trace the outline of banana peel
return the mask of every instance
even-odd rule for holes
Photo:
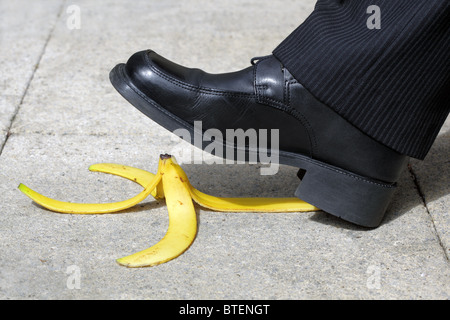
[[[165,199],[169,216],[169,225],[165,236],[154,246],[123,258],[117,259],[117,264],[132,268],[153,266],[172,260],[186,251],[194,241],[197,233],[197,219],[194,202],[201,206],[215,211],[228,212],[305,212],[319,211],[319,209],[297,198],[231,198],[217,197],[203,193],[192,186],[186,174],[178,164],[173,156],[161,154],[156,175],[144,170],[123,165],[107,163],[89,166],[89,171],[111,174],[128,179],[140,185],[144,188],[142,192],[130,199],[117,202],[97,204],[71,203],[57,200],[46,197],[29,188],[23,184],[19,184],[19,189],[36,203],[49,210],[60,213],[73,214],[97,214],[116,213],[132,207],[151,195],[158,200]]]

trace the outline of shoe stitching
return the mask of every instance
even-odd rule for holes
[[[163,73],[154,66],[150,62],[148,55],[145,55],[145,59],[148,67],[159,76],[164,79],[177,86],[190,91],[195,92],[203,93],[220,96],[241,97],[252,97],[252,94],[237,92],[231,92],[218,90],[210,88],[200,87],[189,84],[181,81]]]
[[[142,92],[137,88],[136,88],[131,80],[125,73],[122,69],[119,74],[119,75],[131,90],[137,94],[137,95],[156,108],[161,112],[169,117],[174,120],[181,125],[184,126],[186,125],[182,120],[175,116],[165,109],[160,107],[158,104],[148,97]]]
[[[372,179],[349,172],[341,170],[337,167],[332,167],[332,166],[315,159],[305,157],[301,159],[301,160],[312,164],[333,172],[344,175],[356,180],[375,185],[385,188],[397,188],[397,183],[395,182],[392,183],[380,181],[378,182]],[[280,150],[279,154],[285,156],[283,157],[292,158],[292,153],[287,152]]]
[[[331,168],[323,164],[319,163],[314,163],[317,165],[325,169],[336,172],[336,173],[345,175],[356,180],[362,181],[367,183],[376,185],[381,187],[388,188],[396,188],[397,186],[397,184],[396,183],[392,184],[385,184],[366,179],[363,177],[359,177],[350,173],[345,172],[337,169]]]
[[[299,84],[298,81],[294,80],[289,80],[291,81],[287,81],[286,85],[289,89],[288,88],[289,94],[289,106],[291,110],[292,108],[292,112],[298,114],[298,118],[299,116],[306,124],[307,125],[303,124],[306,128],[308,133],[311,145],[311,149],[310,154],[313,159],[315,157],[314,156],[317,152],[317,139],[313,128],[305,115],[299,111],[291,107],[290,107],[291,99],[291,85],[295,84]]]
[[[310,144],[309,153],[309,157],[313,158],[317,148],[317,142],[312,128],[306,117],[302,113],[295,109],[290,106],[290,93],[288,99],[289,103],[288,105],[282,101],[265,96],[262,90],[270,88],[268,85],[261,84],[257,84],[257,75],[258,71],[259,63],[268,58],[264,58],[256,63],[254,69],[254,84],[258,101],[265,102],[269,105],[276,108],[288,113],[296,118],[306,130],[308,135],[308,139]],[[298,83],[295,79],[293,80],[285,80],[285,86],[290,87],[291,84]],[[287,90],[290,92],[290,88]]]

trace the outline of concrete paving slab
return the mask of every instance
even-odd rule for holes
[[[432,219],[442,245],[448,257],[450,256],[450,233],[449,229],[450,223],[450,119],[448,119],[441,131],[425,161],[412,161],[412,169],[415,176],[417,185],[423,197],[430,215]]]
[[[167,229],[168,220],[165,204],[149,198],[140,205],[121,214],[88,216],[63,215],[50,212],[34,204],[16,189],[20,182],[49,196],[68,201],[105,202],[121,200],[139,193],[141,188],[126,180],[88,171],[89,165],[101,162],[115,162],[155,171],[159,154],[176,152],[187,147],[129,105],[109,84],[108,71],[137,50],[152,48],[180,63],[214,72],[232,71],[247,66],[251,56],[267,54],[312,11],[314,2],[242,1],[134,1],[133,5],[116,0],[103,1],[78,1],[74,3],[81,11],[80,29],[68,29],[69,3],[65,3],[13,125],[10,136],[0,157],[0,299],[396,299],[448,299],[450,295],[449,263],[446,251],[448,220],[439,220],[440,212],[448,211],[448,199],[442,176],[436,192],[433,178],[425,178],[415,162],[410,172],[406,167],[399,186],[382,227],[372,230],[360,228],[323,213],[257,214],[217,213],[196,206],[200,222],[198,236],[192,247],[176,260],[153,268],[127,269],[116,264],[115,259],[148,247],[159,240]],[[260,176],[258,165],[200,165],[184,164],[185,169],[193,184],[202,191],[221,196],[290,196],[298,183],[296,169],[282,166],[276,176]],[[435,161],[430,157],[421,165],[446,164],[441,158]],[[422,199],[414,177],[418,181],[426,200]],[[440,153],[443,144],[438,143],[435,152]]]
[[[137,166],[152,171],[156,170],[157,154],[143,151],[144,147],[156,142],[150,137],[136,144],[129,136],[112,140],[102,136],[54,135],[29,134],[10,137],[0,160],[0,172],[2,172],[0,234],[2,257],[0,269],[0,298],[83,299],[87,298],[128,299],[349,299],[449,298],[448,262],[440,245],[427,210],[422,204],[406,169],[385,222],[380,228],[373,230],[359,228],[323,213],[259,214],[217,213],[197,207],[200,222],[198,236],[192,247],[178,259],[153,268],[127,269],[116,264],[114,259],[150,246],[164,235],[168,222],[165,204],[148,199],[141,205],[122,214],[98,216],[77,216],[52,213],[35,205],[17,190],[18,183],[22,182],[42,193],[62,200],[79,201],[114,201],[135,195],[141,189],[126,180],[86,171],[89,164],[112,161]],[[257,166],[208,166],[185,165],[186,171],[198,188],[219,195],[239,195],[256,193],[247,187],[257,185],[261,195],[271,195],[273,189],[282,190],[286,181],[296,181],[294,169],[282,166],[277,181],[259,175]],[[80,289],[71,289],[72,269],[80,271]],[[224,185],[212,183],[211,176]]]
[[[64,0],[45,1],[47,2],[18,0],[19,1],[0,1],[0,72],[1,76],[0,83],[0,150],[3,145],[10,127],[12,119],[16,113],[30,81],[39,62]]]

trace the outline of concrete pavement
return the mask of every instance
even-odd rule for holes
[[[40,208],[19,192],[17,186],[20,182],[51,197],[74,202],[95,202],[116,201],[135,195],[141,188],[124,179],[88,172],[88,167],[93,163],[112,162],[134,166],[155,172],[159,155],[186,146],[127,103],[114,89],[108,79],[109,70],[138,50],[150,48],[179,63],[213,72],[234,71],[248,66],[252,57],[267,54],[313,10],[314,1],[249,1],[173,0],[128,2],[116,0],[89,1],[35,0],[0,1],[0,89],[0,299],[446,299],[450,297],[449,264],[450,242],[449,226],[450,190],[450,121],[446,123],[429,156],[422,162],[413,160],[403,173],[400,184],[383,224],[373,231],[360,228],[323,213],[257,214],[218,213],[197,207],[200,223],[197,239],[187,252],[173,261],[153,268],[127,269],[116,264],[115,259],[148,247],[164,236],[168,221],[166,204],[149,199],[122,214],[99,216],[77,216],[56,214]],[[195,186],[202,191],[223,196],[291,196],[297,184],[296,169],[282,166],[276,176],[261,177],[257,165],[188,165],[184,168]]]

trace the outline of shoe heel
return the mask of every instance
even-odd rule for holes
[[[321,163],[310,163],[300,171],[299,177],[302,177],[302,181],[294,195],[326,212],[358,225],[366,227],[378,227],[382,220],[396,188],[396,184],[390,184],[374,180],[334,167]]]

